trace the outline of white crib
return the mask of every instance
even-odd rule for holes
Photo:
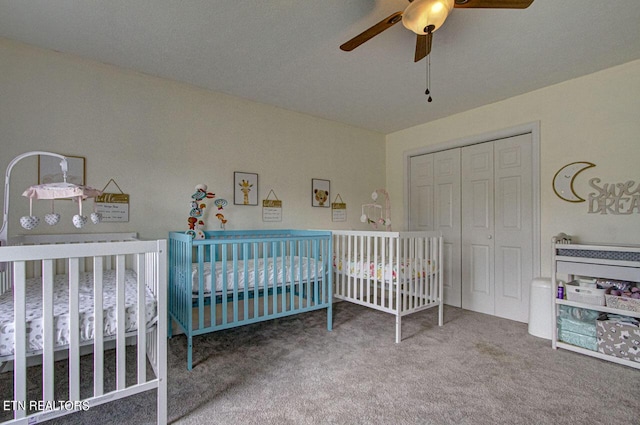
[[[157,390],[157,424],[167,423],[166,318],[166,240],[139,241],[134,233],[115,234],[33,235],[14,238],[9,246],[0,247],[0,263],[4,266],[0,276],[0,301],[13,306],[11,317],[0,322],[0,368],[13,371],[13,392],[8,388],[0,389],[5,402],[3,414],[10,410],[13,417],[0,416],[4,424],[29,424],[36,423],[150,390]],[[42,365],[41,386],[36,397],[32,395],[34,382],[27,383],[27,368],[34,364]],[[88,351],[94,357],[90,378],[85,368],[81,370],[81,356]],[[62,357],[67,364],[68,376],[55,376],[54,365]],[[105,349],[115,348],[115,372],[105,362]],[[126,363],[126,345],[135,343],[135,365]],[[81,391],[81,381],[93,380],[93,390],[85,385]],[[127,381],[127,367],[136,382]],[[106,380],[115,381],[115,389],[105,385]],[[147,371],[148,363],[153,370],[153,374]],[[12,342],[6,336],[13,333]]]
[[[439,308],[438,325],[443,326],[443,312],[442,237],[439,233],[431,232],[333,231],[333,263],[335,275],[334,298],[351,302],[395,315],[396,319],[396,343],[401,342],[401,317],[430,308]]]

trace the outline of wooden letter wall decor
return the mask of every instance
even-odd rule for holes
[[[602,214],[627,215],[635,213],[640,214],[640,184],[633,181],[629,181],[622,183],[605,183],[600,187],[601,178],[593,178],[589,181],[589,185],[597,191],[590,193],[588,197],[589,207],[588,213]]]

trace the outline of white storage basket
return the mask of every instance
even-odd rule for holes
[[[605,305],[605,289],[600,289],[580,286],[568,285],[566,287],[566,296],[567,300],[572,301],[588,304],[603,306]]]

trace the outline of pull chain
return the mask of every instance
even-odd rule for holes
[[[430,55],[431,54],[427,55],[426,66],[426,88],[425,93],[428,97],[427,101],[432,103],[432,97],[431,97],[429,88],[430,86]]]

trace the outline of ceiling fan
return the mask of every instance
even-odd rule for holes
[[[406,28],[417,34],[416,48],[414,61],[417,62],[429,55],[432,43],[432,34],[442,25],[453,8],[496,8],[523,9],[528,7],[535,0],[408,0],[411,2],[404,11],[396,12],[340,46],[343,51],[350,51],[401,21]]]

